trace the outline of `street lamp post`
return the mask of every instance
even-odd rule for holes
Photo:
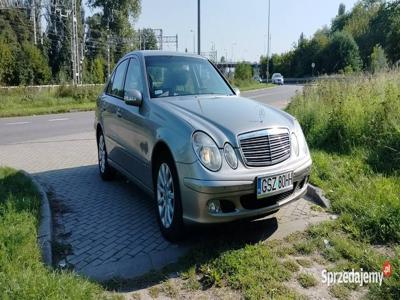
[[[234,48],[236,45],[236,43],[232,43],[231,46],[231,59],[233,63],[234,61]]]
[[[193,53],[196,53],[195,44],[195,31],[194,30],[190,30],[191,33],[192,31],[193,37]]]
[[[201,41],[200,43],[201,36],[200,15],[200,0],[198,0],[198,51],[197,51],[199,56],[201,53]]]
[[[270,24],[271,8],[271,4],[270,0],[268,0],[268,28],[267,45],[268,45],[267,48],[267,82],[268,84],[269,78],[269,65],[270,47]]]

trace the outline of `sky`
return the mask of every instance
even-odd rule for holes
[[[266,54],[267,32],[268,0],[201,0],[201,47],[204,52],[211,50],[213,43],[217,51],[218,59],[223,55],[229,60],[235,60],[258,61],[261,55]],[[297,41],[302,31],[308,38],[318,29],[325,25],[329,25],[332,19],[337,14],[339,3],[344,3],[348,11],[358,0],[271,0],[271,53],[283,53],[293,48],[293,44]],[[142,0],[142,12],[134,24],[135,28],[162,28],[165,35],[174,35],[178,34],[179,50],[183,52],[187,48],[188,52],[193,52],[193,30],[195,34],[196,46],[197,50],[197,0]],[[165,50],[175,50],[175,45],[171,45],[169,49],[165,46]]]

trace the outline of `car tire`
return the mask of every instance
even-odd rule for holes
[[[176,242],[180,240],[184,237],[184,227],[182,213],[182,204],[177,171],[173,160],[170,155],[163,155],[156,164],[155,171],[156,169],[154,184],[154,194],[157,219],[162,235],[168,240],[172,242]]]
[[[113,168],[109,165],[108,160],[108,155],[105,142],[104,134],[101,131],[100,133],[97,140],[98,152],[98,163],[99,171],[101,178],[105,181],[109,181],[113,179],[115,174],[115,172]]]

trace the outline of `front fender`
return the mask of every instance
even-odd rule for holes
[[[169,148],[176,162],[188,164],[195,162],[197,159],[192,147],[192,136],[194,129],[188,122],[172,113],[167,110],[161,109],[158,106],[158,109],[152,113],[152,118],[155,125],[155,141],[153,151],[156,145],[160,142],[165,143]]]

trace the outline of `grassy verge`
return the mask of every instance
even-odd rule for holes
[[[241,92],[254,90],[267,88],[271,88],[276,86],[270,83],[259,83],[258,81],[252,80],[248,80],[244,81],[240,80],[232,80],[231,83],[234,86],[239,88]]]
[[[23,87],[12,89],[1,89],[2,96],[0,100],[0,117],[7,117],[24,116],[45,114],[58,113],[62,113],[74,111],[85,111],[94,110],[97,97],[100,93],[102,86],[87,86],[81,87],[62,86],[58,87],[30,88]],[[240,88],[241,91],[246,91],[272,87],[275,85],[262,83],[252,80],[250,81],[236,81],[232,84]]]
[[[0,172],[0,299],[92,299],[107,298],[103,291],[99,286],[68,272],[52,271],[45,267],[41,261],[40,251],[37,244],[37,230],[39,219],[39,212],[40,200],[34,187],[28,178],[13,169],[1,167]]]
[[[61,87],[28,88],[24,88],[24,87],[6,90],[1,90],[2,96],[0,100],[0,117],[22,116],[55,113],[60,113],[72,111],[80,111],[93,110],[95,107],[96,99],[99,94],[102,87],[100,86],[88,86],[80,87],[60,86]]]
[[[229,243],[221,236],[207,242],[181,261],[178,269],[180,276],[175,282],[175,293],[190,294],[195,291],[213,291],[221,289],[228,289],[248,299],[274,298],[279,299],[310,297],[334,297],[342,299],[366,297],[373,299],[400,299],[400,167],[400,73],[393,72],[374,76],[363,75],[347,80],[328,81],[309,87],[291,103],[288,109],[301,123],[310,146],[314,163],[311,179],[313,183],[323,188],[332,204],[332,210],[339,218],[309,228],[306,232],[294,234],[281,241],[261,242],[252,245],[242,241]],[[383,280],[382,286],[372,283],[364,287],[353,284],[338,284],[328,287],[322,280],[322,270],[335,271],[363,271],[380,272],[386,259],[390,261],[393,272],[392,276]],[[169,276],[171,269],[157,276],[150,285]],[[171,287],[171,279],[165,281]],[[163,283],[158,290],[163,291]]]

